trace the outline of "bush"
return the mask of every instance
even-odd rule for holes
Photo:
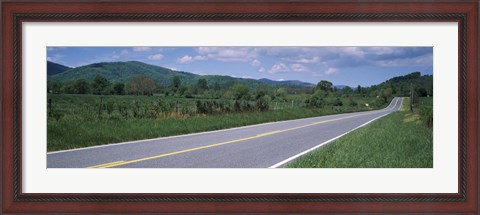
[[[308,98],[305,102],[306,107],[311,108],[319,108],[323,107],[324,103],[324,102],[323,98],[319,97],[314,95],[315,96],[311,96],[309,99]]]
[[[351,98],[349,100],[349,105],[352,107],[354,107],[358,106],[358,103]]]
[[[385,104],[385,100],[380,98],[377,98],[375,101],[374,105],[377,107],[380,107],[384,105]]]
[[[419,113],[422,120],[422,121],[426,127],[431,128],[433,128],[433,108],[431,107],[425,106],[421,106],[420,109]]]
[[[333,103],[333,106],[343,106],[343,102],[338,98],[336,98]]]
[[[256,110],[264,112],[264,111],[268,111],[269,109],[269,103],[268,99],[265,98],[265,96],[258,98],[255,104],[255,106]]]

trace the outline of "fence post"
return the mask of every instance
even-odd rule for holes
[[[52,99],[48,99],[48,115],[51,116],[52,112]]]
[[[292,104],[291,107],[293,110],[294,106],[294,100],[292,100]]]
[[[100,118],[102,103],[102,99],[104,98],[100,97],[100,102],[98,110],[98,118]]]

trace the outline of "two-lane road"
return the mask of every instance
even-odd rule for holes
[[[376,119],[400,109],[402,104],[402,98],[394,98],[388,107],[381,110],[325,116],[269,123],[223,130],[138,141],[92,147],[47,153],[47,168],[112,168],[116,167],[121,168],[260,168],[277,167],[301,155],[357,128]]]

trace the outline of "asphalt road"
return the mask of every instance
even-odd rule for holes
[[[394,98],[386,109],[364,112],[342,114],[262,124],[223,130],[185,135],[122,143],[56,152],[47,153],[47,168],[83,168],[87,167],[94,168],[270,168],[277,167],[299,156],[332,140],[380,117],[399,110],[402,104],[402,98]]]

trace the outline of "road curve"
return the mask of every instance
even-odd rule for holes
[[[222,130],[177,136],[91,147],[47,153],[47,168],[180,168],[260,168],[277,167],[302,154],[383,116],[399,110],[402,105],[403,98],[394,98],[388,107],[380,110],[324,116],[262,124]]]

